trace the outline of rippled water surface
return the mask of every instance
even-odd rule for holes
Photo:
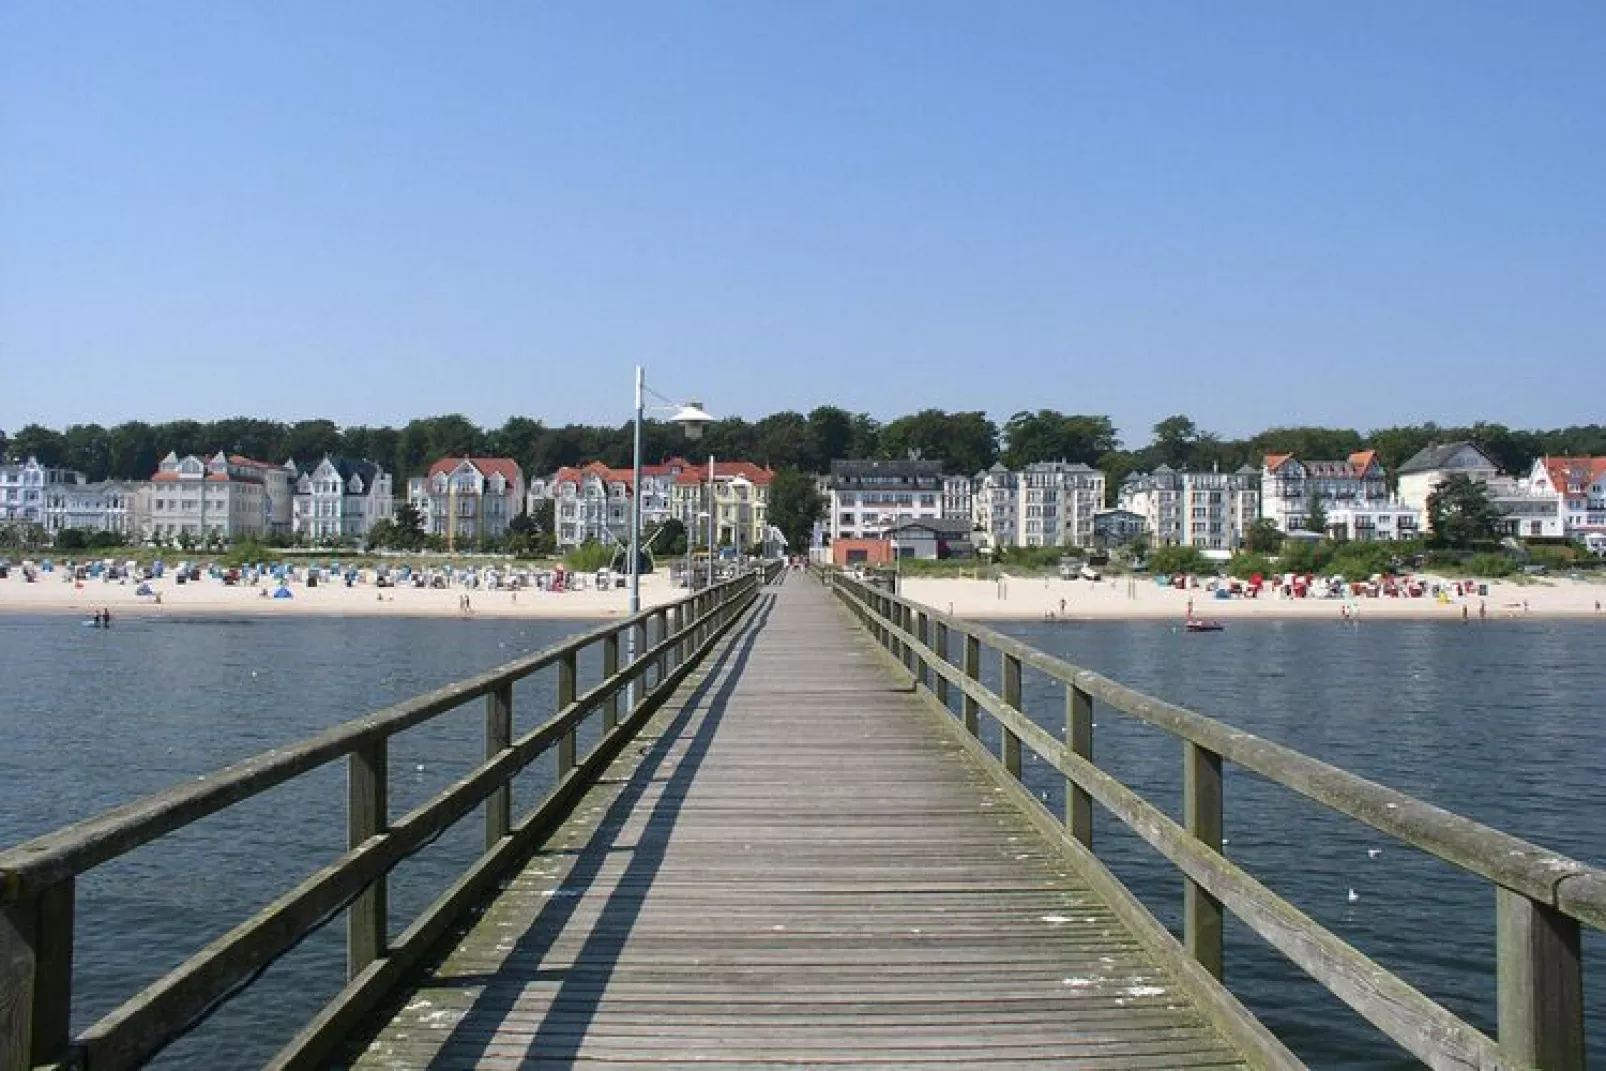
[[[224,620],[122,619],[109,631],[84,628],[71,618],[0,616],[0,742],[0,845],[9,845],[504,662],[590,627],[586,622],[330,619]],[[78,882],[74,1028],[82,1029],[345,849],[346,767],[339,761],[99,868]],[[259,1066],[339,988],[344,974],[344,926],[338,919],[271,968],[259,983],[162,1056],[161,1066],[206,1069]],[[477,701],[391,741],[391,814],[399,816],[459,778],[478,761],[483,746],[483,702]],[[399,933],[474,857],[484,832],[477,812],[396,870],[390,886],[392,933]],[[531,729],[553,709],[555,680],[544,670],[514,689],[515,733]],[[515,804],[526,809],[551,782],[550,764],[538,762],[516,785]],[[581,664],[582,686],[601,671],[594,658]]]
[[[1436,623],[1233,623],[1224,634],[1185,635],[1166,623],[1014,625],[1005,630],[1072,661],[1589,862],[1606,863],[1606,711],[1606,627],[1504,621],[1466,627]],[[125,621],[104,633],[65,618],[0,617],[0,845],[13,843],[553,643],[584,624],[441,620]],[[345,769],[338,763],[98,869],[80,883],[75,1021],[82,1028],[341,851],[345,835]],[[1494,1029],[1493,893],[1487,885],[1231,767],[1227,779],[1227,853],[1322,923],[1485,1029]],[[259,984],[161,1057],[164,1067],[256,1067],[337,990],[344,970],[343,928],[337,921],[271,969]],[[1232,987],[1314,1066],[1380,1069],[1411,1062],[1239,925],[1230,924],[1227,951]],[[474,703],[393,743],[392,814],[401,814],[470,769],[482,746],[482,705]],[[1096,759],[1173,815],[1180,816],[1180,745],[1099,707]],[[476,816],[400,868],[392,884],[392,930],[397,932],[474,856],[481,828]],[[1096,827],[1099,852],[1167,924],[1177,925],[1182,893],[1174,870],[1103,814]],[[1594,1063],[1606,1063],[1603,941],[1586,939]],[[542,673],[515,691],[516,729],[526,730],[551,711],[554,681]],[[1027,672],[1026,707],[1041,723],[1060,731],[1062,689]],[[1027,781],[1057,809],[1062,788],[1041,764],[1027,764]],[[516,801],[527,807],[551,780],[545,764],[521,780]],[[581,684],[599,670],[584,663]]]

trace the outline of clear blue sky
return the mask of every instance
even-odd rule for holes
[[[629,416],[631,365],[643,362],[656,389],[744,417],[832,402],[884,418],[924,407],[1110,413],[1132,444],[1160,417],[1179,411],[1226,435],[1292,422],[1359,426],[1488,418],[1527,428],[1606,419],[1606,2],[1018,2],[478,2],[70,3],[16,0],[0,5],[0,426],[245,415],[384,424],[451,410],[494,425],[510,415],[619,424]]]

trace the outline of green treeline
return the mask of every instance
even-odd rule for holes
[[[1154,425],[1147,445],[1127,447],[1109,417],[1042,410],[1016,413],[1000,426],[981,412],[922,411],[882,423],[866,415],[824,405],[806,414],[786,410],[752,422],[735,417],[715,422],[700,442],[688,443],[674,425],[649,421],[644,434],[644,457],[650,462],[678,453],[696,462],[709,457],[751,460],[777,468],[824,473],[833,459],[921,457],[944,462],[950,472],[972,474],[999,461],[1012,468],[1038,461],[1078,461],[1104,469],[1113,490],[1128,472],[1159,466],[1235,469],[1247,463],[1258,468],[1265,453],[1288,452],[1304,458],[1337,459],[1362,449],[1375,449],[1391,474],[1416,451],[1433,442],[1473,440],[1507,471],[1520,474],[1540,455],[1606,455],[1606,425],[1527,431],[1484,422],[1468,427],[1443,427],[1430,423],[1370,430],[1314,427],[1271,428],[1245,439],[1228,439],[1200,429],[1188,416],[1171,416]],[[531,475],[596,460],[619,467],[630,464],[632,427],[628,422],[613,427],[573,424],[553,427],[526,417],[513,417],[498,428],[483,428],[456,414],[412,420],[404,426],[339,426],[326,418],[289,423],[241,417],[208,422],[80,424],[59,431],[31,424],[8,436],[0,431],[0,456],[37,456],[42,463],[80,470],[91,479],[147,479],[168,451],[209,455],[221,450],[267,461],[316,462],[326,453],[376,460],[401,480],[424,473],[437,457],[469,454],[513,457]]]

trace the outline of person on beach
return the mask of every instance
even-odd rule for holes
[[[1480,599],[1479,614],[1480,621],[1486,620],[1487,612],[1486,601]]]

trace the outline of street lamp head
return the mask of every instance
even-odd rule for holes
[[[688,440],[695,441],[701,439],[705,428],[713,422],[714,418],[702,408],[699,401],[690,401],[680,407],[676,413],[670,418],[671,422],[681,425]]]

